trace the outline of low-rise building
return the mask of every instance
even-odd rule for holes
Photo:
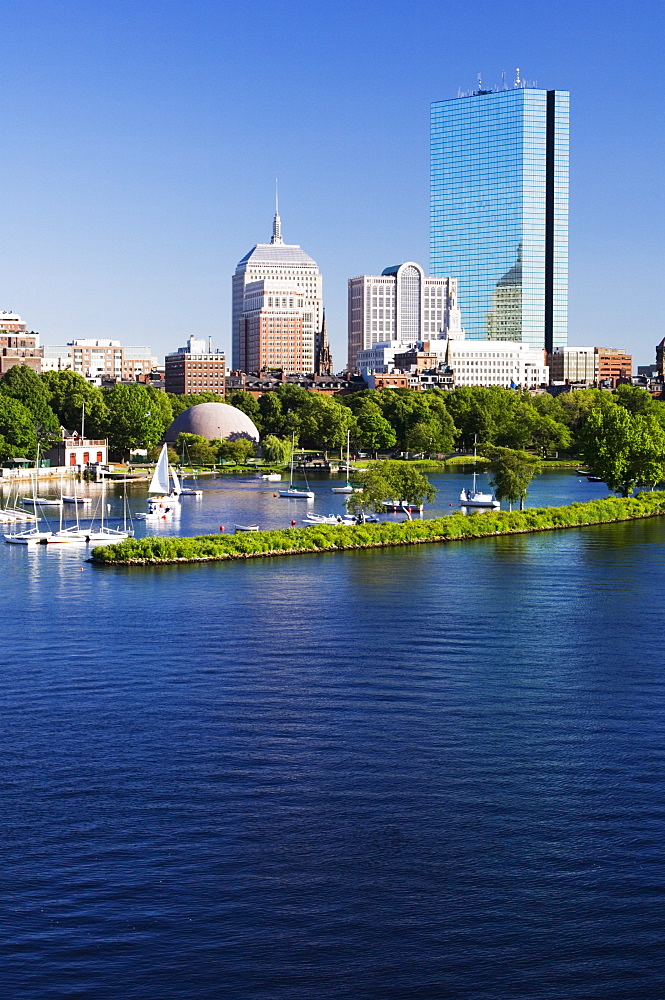
[[[597,348],[590,347],[558,346],[548,356],[548,361],[551,382],[561,382],[584,383],[590,386],[596,384],[598,379],[598,355]]]
[[[49,460],[52,466],[65,467],[82,471],[92,465],[107,465],[108,453],[108,442],[104,439],[89,439],[81,437],[77,432],[71,433],[61,428],[61,440],[45,452],[44,457]]]
[[[485,386],[496,385],[508,388],[520,388],[533,389],[549,383],[549,374],[545,351],[520,342],[482,340],[450,340],[445,362],[455,371],[455,386]]]
[[[90,380],[105,377],[134,380],[138,374],[150,371],[157,365],[157,357],[152,355],[149,347],[124,347],[118,340],[94,339],[77,339],[68,344],[72,358],[72,369]]]
[[[73,369],[73,361],[70,345],[44,345],[42,348],[42,371],[60,371]]]
[[[598,347],[598,384],[611,383],[612,387],[616,387],[618,380],[630,380],[632,373],[632,356],[622,349]]]
[[[225,392],[226,361],[224,352],[212,350],[211,344],[203,339],[190,337],[186,347],[180,348],[176,352],[165,357],[165,387],[167,392],[178,394],[200,393],[205,391],[218,393],[222,396]]]
[[[334,375],[294,375],[279,371],[262,372],[257,375],[247,374],[233,370],[226,378],[226,388],[227,394],[233,391],[240,390],[248,392],[257,398],[267,392],[273,391],[284,384],[296,385],[309,391],[330,396],[344,395],[357,390],[346,378]]]
[[[0,376],[16,365],[24,364],[38,372],[42,371],[41,362],[40,334],[33,332],[28,332],[26,323],[22,319],[20,315],[6,309],[0,313]]]

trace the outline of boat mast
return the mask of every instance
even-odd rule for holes
[[[475,496],[476,490],[476,466],[477,450],[476,446],[477,440],[477,434],[474,434],[474,456],[473,479],[473,492]]]

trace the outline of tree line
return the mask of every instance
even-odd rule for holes
[[[355,452],[410,452],[438,455],[471,448],[476,440],[481,450],[512,449],[544,456],[556,449],[581,457],[590,472],[601,477],[611,489],[626,495],[636,486],[659,482],[665,478],[665,405],[640,388],[622,385],[614,393],[590,388],[553,397],[494,387],[460,387],[453,390],[370,389],[339,397],[329,397],[286,383],[258,398],[244,391],[231,392],[226,401],[244,411],[258,427],[264,456],[274,462],[287,462],[293,436],[297,445],[327,452],[345,447],[348,432]],[[168,426],[180,412],[200,402],[221,401],[215,392],[175,396],[135,382],[100,390],[72,371],[37,373],[25,365],[16,365],[0,379],[0,459],[35,456],[38,442],[45,448],[58,439],[60,425],[93,438],[108,438],[111,456],[124,458],[135,448],[153,448],[161,441]],[[227,443],[215,443],[206,453],[209,459],[234,458]]]

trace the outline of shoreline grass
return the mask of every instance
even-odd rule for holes
[[[665,514],[665,491],[641,493],[632,498],[611,497],[559,507],[534,508],[515,512],[495,511],[470,515],[454,514],[440,518],[353,526],[322,525],[229,535],[214,535],[187,537],[147,537],[94,548],[90,560],[93,564],[103,566],[142,566],[219,561],[396,546],[462,540],[508,534],[519,534],[641,519]]]

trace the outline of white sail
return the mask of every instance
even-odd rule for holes
[[[169,479],[169,465],[167,449],[167,445],[164,444],[150,484],[148,492],[163,495],[168,494],[170,486]]]
[[[178,477],[175,471],[172,466],[169,466],[169,469],[173,484],[173,495],[179,496],[182,490]]]

